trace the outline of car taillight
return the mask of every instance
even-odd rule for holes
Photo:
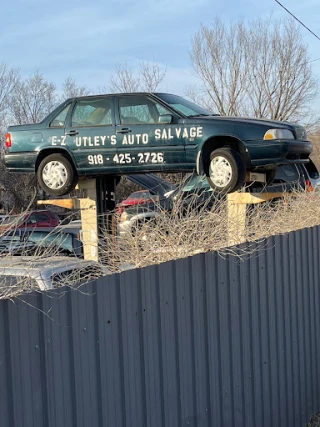
[[[7,133],[6,138],[6,147],[9,148],[12,146],[12,142],[11,135],[10,133]]]
[[[314,190],[314,189],[310,180],[306,179],[305,184],[305,191],[308,192],[313,192]]]

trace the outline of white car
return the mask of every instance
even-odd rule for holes
[[[52,289],[59,286],[77,286],[96,279],[109,273],[108,269],[99,263],[94,261],[65,257],[61,256],[47,258],[39,257],[30,257],[8,256],[0,260],[0,298],[5,298],[12,297],[24,292],[29,292],[35,290],[43,291]]]

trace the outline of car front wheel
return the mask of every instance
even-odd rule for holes
[[[39,184],[45,192],[53,196],[61,196],[70,193],[76,186],[78,179],[73,167],[69,160],[63,155],[58,153],[54,153],[44,158],[41,162],[37,171],[37,176]]]
[[[239,189],[244,184],[246,171],[243,159],[237,151],[231,148],[220,148],[211,152],[207,180],[214,191],[221,193],[231,193]]]

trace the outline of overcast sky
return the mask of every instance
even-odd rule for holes
[[[66,77],[73,77],[78,84],[87,86],[93,93],[100,87],[108,87],[108,81],[116,63],[126,62],[134,68],[141,61],[149,61],[163,64],[168,69],[162,90],[183,95],[187,84],[193,81],[189,57],[192,37],[202,24],[210,25],[216,15],[225,22],[234,21],[241,17],[254,18],[286,17],[287,13],[273,0],[126,0],[93,0],[89,1],[59,0],[3,0],[1,4],[1,14],[0,37],[1,55],[0,62],[4,62],[12,67],[19,67],[23,75],[27,77],[37,71],[59,88]],[[306,0],[302,2],[295,0],[281,0],[282,3],[320,37],[320,15],[319,0]],[[301,27],[302,34],[309,47],[311,59],[320,58],[320,41]],[[320,77],[320,60],[312,63],[316,75]]]

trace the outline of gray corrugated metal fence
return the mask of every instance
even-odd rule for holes
[[[252,256],[241,260],[233,255],[221,257],[215,253],[201,254],[190,258],[106,277],[77,290],[61,289],[49,294],[29,294],[20,299],[0,302],[0,370],[1,392],[0,405],[1,427],[93,427],[97,426],[120,427],[176,427],[180,426],[215,427],[302,427],[312,414],[320,410],[319,387],[320,351],[319,286],[320,229],[315,227],[272,238],[260,246]]]

